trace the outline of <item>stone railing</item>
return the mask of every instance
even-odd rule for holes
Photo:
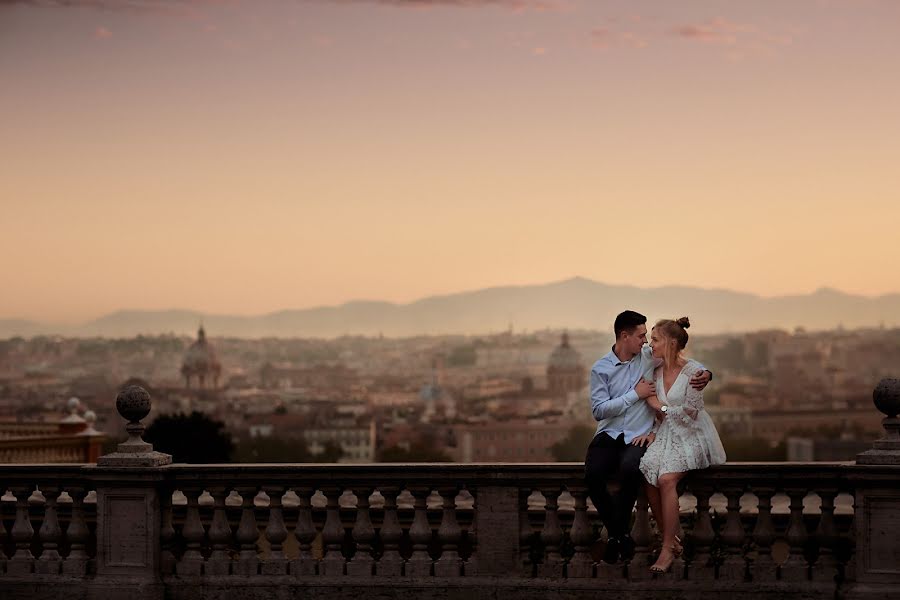
[[[96,436],[53,435],[55,436],[31,437],[0,439],[0,464],[19,463],[81,463],[90,458],[96,460],[103,440]]]
[[[681,497],[681,521],[686,549],[670,574],[652,575],[648,569],[656,541],[646,502],[637,503],[632,529],[637,551],[629,562],[611,565],[599,561],[603,532],[587,497],[580,464],[370,465],[172,465],[140,440],[140,415],[121,408],[133,438],[95,466],[10,465],[0,467],[0,488],[9,490],[0,503],[0,593],[1,597],[92,598],[261,598],[295,596],[339,598],[373,594],[385,598],[595,597],[600,592],[618,596],[700,597],[713,593],[749,597],[763,594],[787,597],[884,598],[900,583],[900,458],[897,417],[884,419],[888,435],[854,463],[737,463],[689,474]]]

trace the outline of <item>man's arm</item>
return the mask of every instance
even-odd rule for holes
[[[610,396],[606,375],[592,369],[590,377],[591,411],[594,418],[598,421],[618,416],[640,399],[639,392],[635,389],[630,390],[623,395],[614,398]]]

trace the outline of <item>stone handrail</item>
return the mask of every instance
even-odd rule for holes
[[[36,462],[41,463],[80,463],[88,459],[96,446],[99,450],[99,443],[96,439],[88,436],[56,435],[38,437],[32,437],[0,439],[0,464]]]
[[[887,435],[853,463],[733,463],[688,474],[682,488],[681,515],[685,552],[669,574],[651,575],[654,532],[645,500],[637,501],[631,531],[636,547],[631,560],[613,565],[598,562],[603,533],[588,499],[581,464],[181,465],[142,441],[140,420],[149,412],[149,396],[140,388],[122,393],[116,403],[127,420],[130,439],[95,465],[0,465],[0,490],[8,490],[0,504],[0,587],[3,597],[161,599],[209,596],[240,599],[301,595],[351,599],[367,593],[389,598],[467,596],[473,600],[501,597],[596,597],[599,590],[628,598],[646,595],[700,598],[716,592],[750,599],[762,593],[781,597],[884,598],[900,583],[900,437],[899,402],[881,401]],[[90,491],[96,491],[95,519],[90,519]]]

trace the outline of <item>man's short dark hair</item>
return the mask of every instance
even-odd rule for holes
[[[634,311],[626,310],[619,314],[616,318],[614,324],[614,331],[616,340],[623,331],[630,332],[637,328],[638,326],[646,324],[647,318],[643,315]]]

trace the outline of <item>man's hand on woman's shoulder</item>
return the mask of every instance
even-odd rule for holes
[[[712,378],[712,373],[707,370],[699,370],[690,378],[690,383],[693,388],[699,390],[703,390],[708,384]]]

